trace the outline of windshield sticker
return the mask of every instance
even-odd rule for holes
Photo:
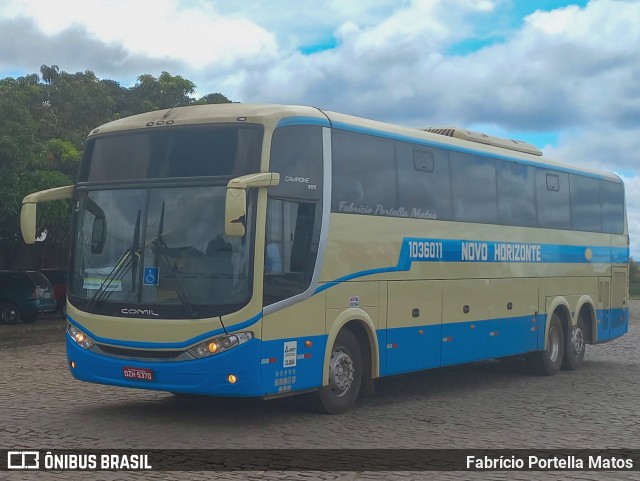
[[[159,283],[159,267],[144,267],[144,285],[149,286],[157,286]]]
[[[98,290],[102,287],[106,280],[107,279],[91,278],[83,278],[83,289],[90,290]],[[109,292],[118,292],[122,291],[122,286],[121,281],[116,279],[112,279],[108,284],[104,286],[103,290]]]
[[[297,341],[289,341],[284,343],[284,354],[283,367],[287,368],[290,367],[295,367],[297,363]]]

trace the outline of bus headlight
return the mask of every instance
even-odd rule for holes
[[[201,358],[213,355],[233,348],[248,341],[253,338],[253,332],[240,332],[235,334],[221,336],[211,339],[199,344],[188,350],[191,355],[197,358]]]
[[[68,324],[67,331],[71,338],[80,346],[85,349],[89,349],[94,346],[94,341],[82,331],[71,324]]]

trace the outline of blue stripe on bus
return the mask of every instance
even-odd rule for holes
[[[480,361],[522,354],[543,349],[546,315],[531,315],[523,316],[438,324],[385,329],[377,331],[380,350],[385,356],[385,362],[381,363],[382,375],[389,375]]]
[[[407,135],[389,132],[366,127],[358,126],[346,123],[333,121],[332,128],[368,135],[384,138],[392,140],[400,141],[458,152],[476,155],[482,157],[516,162],[520,164],[543,168],[549,170],[581,175],[602,180],[606,180],[614,182],[621,183],[621,180],[600,174],[582,171],[568,167],[556,165],[551,165],[533,160],[527,160],[506,155],[482,151],[422,138],[418,138]]]
[[[403,238],[399,261],[397,265],[401,270],[408,270],[413,262],[493,262],[516,263],[602,263],[627,262],[629,254],[629,247],[588,246],[491,241],[447,239]]]
[[[344,282],[359,278],[382,273],[410,271],[413,262],[418,262],[511,263],[548,264],[561,263],[573,264],[580,263],[627,263],[629,258],[629,247],[588,246],[522,243],[491,241],[482,241],[451,239],[403,238],[398,263],[394,266],[376,268],[355,272],[325,283],[317,288],[315,294]]]
[[[328,119],[326,118],[307,117],[301,116],[296,116],[292,117],[287,117],[280,120],[277,124],[276,128],[295,125],[319,125],[325,127],[330,127],[331,125]]]
[[[628,332],[629,312],[629,308],[611,308],[608,313],[604,310],[597,310],[597,327],[596,342],[601,343],[609,341],[619,337]]]

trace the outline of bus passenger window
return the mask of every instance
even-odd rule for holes
[[[264,305],[268,305],[273,303],[304,292],[309,286],[313,275],[318,248],[320,224],[319,214],[320,204],[310,202],[294,202],[277,199],[269,199],[267,209],[267,220],[265,252]]]

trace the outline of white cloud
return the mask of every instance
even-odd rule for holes
[[[500,132],[558,132],[558,146],[545,147],[545,154],[559,160],[626,173],[630,230],[640,238],[640,200],[634,200],[640,181],[630,173],[640,172],[640,56],[637,51],[640,44],[640,2],[633,0],[592,0],[584,7],[573,6],[531,14],[515,27],[503,17],[513,0],[372,0],[365,2],[330,0],[315,2],[246,0],[242,2],[193,0],[79,1],[0,0],[0,18],[12,19],[11,32],[31,22],[43,32],[28,31],[32,44],[0,47],[0,64],[37,72],[41,63],[58,63],[62,69],[94,69],[98,75],[108,78],[114,73],[148,73],[156,74],[165,69],[196,82],[199,94],[219,91],[236,101],[302,103],[417,127],[436,124],[492,125]],[[489,32],[494,44],[454,55],[458,43],[481,39],[494,24],[499,33]],[[300,50],[318,44],[322,51],[304,56]],[[75,54],[61,55],[61,62],[46,59],[66,50]],[[63,47],[73,41],[73,49]]]
[[[592,1],[586,8],[570,7],[549,12],[536,12],[506,41],[464,56],[451,56],[446,54],[448,48],[466,37],[473,29],[473,21],[477,16],[493,14],[477,8],[479,4],[460,0],[454,3],[433,0],[407,4],[376,25],[363,26],[354,21],[341,23],[334,32],[339,41],[337,48],[310,56],[291,53],[265,68],[247,68],[243,83],[235,87],[235,97],[247,101],[270,101],[294,103],[311,103],[358,114],[422,125],[426,122],[469,123],[493,122],[512,129],[555,130],[575,127],[595,120],[628,125],[629,116],[637,124],[637,104],[640,100],[635,80],[640,72],[640,60],[635,47],[640,44],[640,29],[630,27],[629,19],[640,18],[640,2]],[[625,42],[620,41],[621,32],[625,32]]]
[[[627,219],[631,243],[630,247],[631,255],[636,261],[640,259],[640,176],[636,176],[632,177],[624,177],[627,207]]]
[[[277,48],[273,35],[246,18],[232,18],[220,16],[208,2],[198,2],[181,4],[171,0],[139,0],[128,2],[120,0],[105,0],[101,2],[88,2],[84,0],[63,0],[55,2],[47,2],[36,0],[22,0],[20,9],[14,8],[10,10],[11,16],[31,18],[46,35],[56,35],[73,26],[79,26],[104,43],[120,45],[132,54],[144,54],[151,57],[185,61],[191,68],[197,69],[213,63],[224,67],[247,58],[257,59],[270,58],[275,55]]]

